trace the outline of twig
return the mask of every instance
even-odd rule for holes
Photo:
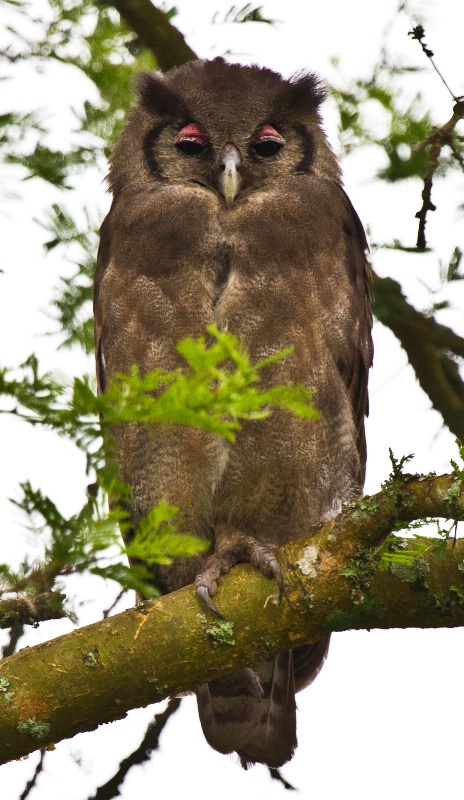
[[[46,750],[41,748],[40,753],[40,758],[37,764],[34,772],[31,778],[27,783],[24,789],[19,798],[19,800],[26,800],[32,790],[36,785],[39,774],[43,771],[44,761]]]
[[[434,53],[426,44],[424,41],[425,31],[424,27],[420,23],[416,26],[413,26],[412,30],[408,32],[408,35],[419,42],[424,53],[429,60],[445,86],[455,101],[460,100],[452,91],[441,72],[435,63],[433,57]]]
[[[169,720],[178,709],[181,703],[181,699],[177,698],[173,698],[169,702],[165,710],[161,713],[156,715],[153,720],[148,726],[146,730],[145,735],[141,743],[131,754],[121,761],[117,771],[108,782],[99,787],[94,795],[88,800],[111,800],[121,795],[118,787],[122,784],[131,768],[148,760],[151,756],[152,751],[158,749],[160,736]]]
[[[128,590],[124,587],[118,594],[114,601],[113,602],[110,606],[110,607],[103,611],[103,616],[102,614],[103,619],[107,619],[111,612],[116,606],[120,600]]]
[[[426,246],[425,230],[427,213],[436,209],[431,200],[432,185],[442,148],[451,141],[451,135],[456,125],[464,116],[464,99],[457,99],[453,109],[453,113],[450,119],[421,145],[421,147],[431,145],[428,168],[424,181],[424,187],[422,191],[422,207],[415,215],[419,220],[419,226],[417,240],[417,247],[424,250]],[[456,152],[451,148],[454,156]]]
[[[452,118],[420,145],[420,148],[431,145],[429,165],[424,181],[424,187],[422,193],[422,207],[415,215],[419,220],[419,226],[417,240],[417,248],[426,249],[425,231],[427,212],[436,210],[436,206],[432,203],[431,196],[433,179],[438,166],[439,156],[444,145],[450,144],[453,156],[462,165],[462,160],[451,145],[451,134],[458,121],[464,117],[464,98],[454,94],[435,62],[433,58],[434,53],[424,40],[425,28],[419,24],[413,27],[408,33],[414,40],[418,41],[424,53],[429,60],[455,102]]]

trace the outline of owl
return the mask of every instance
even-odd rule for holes
[[[200,598],[213,609],[218,580],[237,562],[249,562],[282,583],[275,548],[315,528],[362,492],[366,456],[364,418],[367,412],[367,379],[372,357],[370,300],[365,236],[361,223],[342,186],[339,166],[323,132],[319,111],[325,93],[314,74],[299,74],[288,81],[269,69],[231,64],[219,59],[189,63],[164,75],[142,74],[138,84],[139,99],[113,152],[109,180],[114,202],[102,226],[95,285],[95,330],[98,385],[101,392],[118,373],[129,373],[135,363],[142,374],[159,368],[170,371],[183,365],[175,344],[184,337],[200,337],[209,323],[236,335],[255,362],[291,345],[291,356],[267,366],[262,376],[263,388],[296,382],[314,388],[319,420],[303,420],[281,410],[263,420],[244,422],[234,444],[205,431],[189,427],[128,424],[114,430],[113,457],[121,479],[130,487],[130,514],[134,527],[162,498],[179,509],[180,528],[207,541],[209,552],[176,559],[172,564],[152,567],[153,583],[166,594],[195,581]],[[220,753],[237,752],[244,767],[257,762],[276,768],[290,759],[296,746],[296,693],[312,681],[326,658],[328,637],[195,688],[200,719],[207,742]]]

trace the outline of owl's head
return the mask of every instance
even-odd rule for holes
[[[339,168],[321,126],[319,107],[326,93],[314,74],[301,74],[287,80],[269,69],[227,63],[221,57],[210,61],[191,62],[162,76],[142,73],[138,82],[139,103],[133,110],[111,160],[110,184],[115,195],[126,185],[147,186],[147,182],[193,183],[217,192],[228,206],[250,193],[265,187],[268,183],[293,174],[318,173],[339,181]]]

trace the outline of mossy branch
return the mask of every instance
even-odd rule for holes
[[[63,618],[67,616],[63,606],[66,596],[62,593],[54,591],[47,591],[37,595],[32,595],[26,594],[22,596],[11,598],[0,598],[0,628],[8,628],[15,624],[28,625],[34,625],[40,622],[55,619]]]
[[[413,520],[439,516],[455,520],[464,519],[464,488],[459,474],[436,477],[401,476],[386,483],[382,492],[359,500],[314,533],[278,549],[285,580],[284,600],[276,604],[274,584],[249,565],[240,565],[225,578],[214,601],[228,622],[210,617],[191,586],[43,644],[23,650],[0,663],[0,763],[22,756],[32,751],[122,717],[132,708],[145,706],[247,664],[255,663],[276,653],[316,639],[333,630],[409,627],[454,627],[464,625],[464,539],[429,539],[414,563],[379,568],[383,544],[390,534]],[[214,636],[214,630],[224,624],[232,635]]]

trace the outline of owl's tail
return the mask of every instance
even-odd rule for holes
[[[252,737],[254,728],[259,724],[263,691],[256,674],[251,668],[244,668],[229,675],[206,684],[201,684],[195,688],[196,693],[200,720],[205,737],[210,746],[222,753],[230,753],[244,746]]]
[[[243,747],[236,748],[243,768],[255,763],[263,763],[271,767],[279,767],[290,760],[297,745],[295,687],[292,651],[278,655],[275,659],[261,663],[256,669],[263,692],[261,703],[260,718],[251,737]]]
[[[222,753],[237,752],[244,768],[254,763],[262,763],[272,767],[278,767],[290,760],[297,745],[296,721],[295,684],[297,690],[309,684],[319,672],[327,653],[329,636],[312,645],[307,645],[279,655],[275,659],[263,662],[254,669],[245,668],[208,684],[202,684],[196,688],[199,714],[205,738],[212,747]]]

